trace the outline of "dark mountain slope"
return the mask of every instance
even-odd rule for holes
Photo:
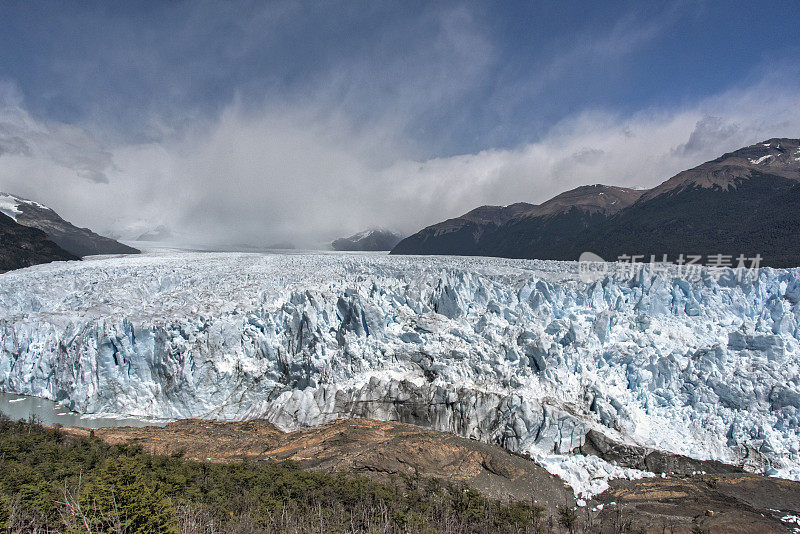
[[[0,273],[11,270],[54,261],[75,260],[80,259],[67,252],[48,239],[47,235],[40,230],[18,224],[13,219],[0,212]]]
[[[580,187],[562,194],[510,220],[494,231],[485,233],[477,245],[478,255],[485,255],[518,258],[543,258],[559,260],[573,260],[579,256],[578,245],[588,233],[592,232],[606,221],[609,217],[634,203],[641,195],[643,191],[600,185]]]
[[[477,245],[474,255],[530,259],[574,260],[580,255],[579,244],[586,234],[604,223],[608,219],[605,214],[597,212],[589,213],[579,208],[573,207],[567,211],[547,216],[515,219],[504,225],[484,235]]]
[[[4,208],[4,212],[14,218],[18,224],[42,230],[54,242],[62,248],[72,254],[79,257],[91,255],[106,254],[135,254],[141,251],[99,235],[86,228],[79,228],[64,220],[53,210],[38,203],[17,197],[13,195],[0,193],[0,203]]]
[[[597,233],[582,241],[579,248],[593,251],[608,260],[614,260],[623,255],[655,255],[659,258],[665,253],[672,262],[681,254],[693,254],[705,256],[717,254],[753,256],[760,253],[763,258],[762,265],[785,267],[800,266],[800,182],[778,176],[754,172],[750,178],[734,180],[727,189],[717,185],[705,188],[694,184],[668,191],[645,202],[638,203],[602,224]]]
[[[600,185],[580,187],[561,194],[540,205],[520,203],[504,207],[484,206],[459,217],[431,226],[404,240],[392,250],[392,254],[439,254],[484,255],[523,258],[546,257],[550,259],[574,259],[572,254],[575,242],[584,236],[587,230],[596,227],[610,215],[631,204],[639,198],[642,192],[630,189]]]
[[[526,203],[518,203],[507,206],[481,206],[461,216],[428,227],[413,235],[402,240],[391,250],[391,254],[435,254],[478,255],[476,244],[485,232],[491,232],[517,215],[528,211],[537,206]]]
[[[581,240],[579,248],[592,251],[611,261],[623,255],[661,256],[666,254],[672,262],[681,254],[710,255],[717,254],[753,256],[758,253],[763,257],[762,265],[789,267],[800,265],[800,203],[800,141],[791,139],[773,139],[729,153],[679,174],[646,193],[634,204],[602,224],[596,233]]]
[[[501,257],[576,260],[584,250],[594,252],[609,260],[614,260],[623,255],[663,256],[674,262],[680,254],[708,256],[717,254],[754,256],[759,253],[763,258],[761,265],[784,267],[800,265],[800,184],[800,140],[776,138],[737,150],[678,174],[651,190],[640,191],[604,186],[586,186],[564,193],[538,206],[533,206],[495,224],[470,227],[465,216],[429,227],[401,242],[391,253],[488,255]],[[452,221],[462,221],[455,231],[443,232],[442,228],[454,227]]]

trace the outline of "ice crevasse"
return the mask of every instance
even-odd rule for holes
[[[591,429],[619,442],[651,447],[699,459],[713,459],[800,480],[800,270],[762,269],[754,278],[707,271],[698,280],[685,280],[672,271],[625,276],[614,268],[596,281],[581,281],[576,263],[453,257],[401,257],[380,255],[159,253],[143,256],[48,264],[0,275],[0,389],[44,397],[85,413],[113,413],[170,418],[197,417],[226,419],[267,418],[286,430],[316,425],[344,417],[365,417],[413,423],[501,445],[513,451],[529,454],[587,494],[601,490],[606,477],[642,475],[573,454]]]

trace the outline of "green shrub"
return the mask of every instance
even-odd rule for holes
[[[112,534],[121,530],[129,534],[177,534],[175,511],[160,489],[158,484],[153,484],[148,473],[142,468],[142,463],[133,458],[122,456],[106,462],[92,480],[80,489],[79,500],[81,508],[88,519],[92,532],[104,532]]]
[[[0,416],[0,531],[79,532],[116,533],[237,532],[409,532],[432,533],[445,531],[463,533],[479,532],[518,533],[537,531],[543,520],[543,510],[525,502],[504,503],[486,498],[469,488],[419,476],[401,477],[382,484],[366,478],[304,470],[294,463],[242,462],[215,464],[190,461],[180,455],[162,456],[150,455],[137,445],[108,445],[93,437],[79,439],[31,422],[14,423]],[[24,518],[24,525],[8,526],[12,502],[16,517]]]

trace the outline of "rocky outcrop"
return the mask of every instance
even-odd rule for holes
[[[159,427],[120,427],[95,429],[92,435],[111,444],[134,443],[155,454],[178,455],[201,462],[268,461],[273,462],[292,461],[307,469],[362,475],[381,481],[404,477],[429,483],[434,480],[466,485],[489,497],[533,503],[552,514],[562,506],[576,504],[570,487],[525,456],[510,453],[500,447],[407,424],[363,419],[340,420],[317,427],[286,433],[264,420],[237,422],[182,420]],[[698,528],[705,532],[781,533],[791,529],[800,513],[800,483],[733,471],[729,466],[681,458],[663,462],[670,454],[614,443],[590,430],[587,436],[587,453],[612,454],[618,460],[636,464],[640,458],[650,467],[666,466],[677,471],[668,475],[637,480],[614,480],[609,488],[577,510],[579,530],[610,532],[630,531],[690,533]],[[69,436],[87,436],[91,431],[79,428],[62,429]],[[655,455],[661,455],[656,466],[650,462]]]
[[[298,462],[301,467],[331,472],[358,473],[380,480],[401,477],[433,478],[459,484],[466,484],[489,497],[505,500],[522,500],[552,510],[574,500],[572,489],[528,458],[513,454],[499,447],[407,424],[361,419],[336,421],[319,427],[286,433],[265,421],[230,422],[191,420],[176,421],[163,427],[123,428],[104,428],[93,431],[95,436],[110,443],[134,442],[157,454],[181,454],[194,460],[220,462],[241,460]],[[85,435],[88,431],[80,429],[66,429],[70,434]]]
[[[743,468],[719,462],[698,460],[683,455],[679,455],[656,449],[618,442],[593,429],[586,433],[584,443],[572,452],[577,454],[594,455],[616,465],[659,474],[682,475],[693,475],[699,473],[736,473],[743,472]]]
[[[601,527],[601,532],[622,532],[685,533],[700,532],[734,534],[780,534],[796,531],[800,523],[800,483],[750,474],[712,474],[682,477],[652,478],[637,480],[619,480],[611,482],[611,488],[588,503],[587,508],[593,524]]]

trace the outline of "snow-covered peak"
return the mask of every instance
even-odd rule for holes
[[[0,211],[22,225],[38,229],[46,233],[48,238],[70,254],[80,257],[98,254],[123,254],[138,253],[138,250],[97,234],[86,228],[78,227],[65,220],[52,209],[40,203],[22,198],[15,195],[0,192]]]
[[[33,206],[42,209],[52,211],[48,207],[36,202],[18,197],[7,193],[0,192],[0,212],[10,217],[16,221],[18,216],[23,213],[21,208],[25,205]]]
[[[389,233],[389,230],[381,228],[371,228],[355,234],[349,237],[349,239],[357,241],[361,240],[380,233]]]
[[[347,251],[387,251],[392,249],[403,237],[389,230],[382,228],[371,228],[366,230],[345,238],[340,238],[334,241],[331,245],[334,250]]]
[[[770,172],[796,179],[800,178],[797,162],[800,161],[800,139],[774,139],[738,150],[732,154],[746,159],[751,165],[759,165],[768,167]]]
[[[0,194],[0,212],[6,215],[16,221],[18,216],[21,212],[18,207],[19,206],[19,202],[17,198],[9,195],[4,194]]]

